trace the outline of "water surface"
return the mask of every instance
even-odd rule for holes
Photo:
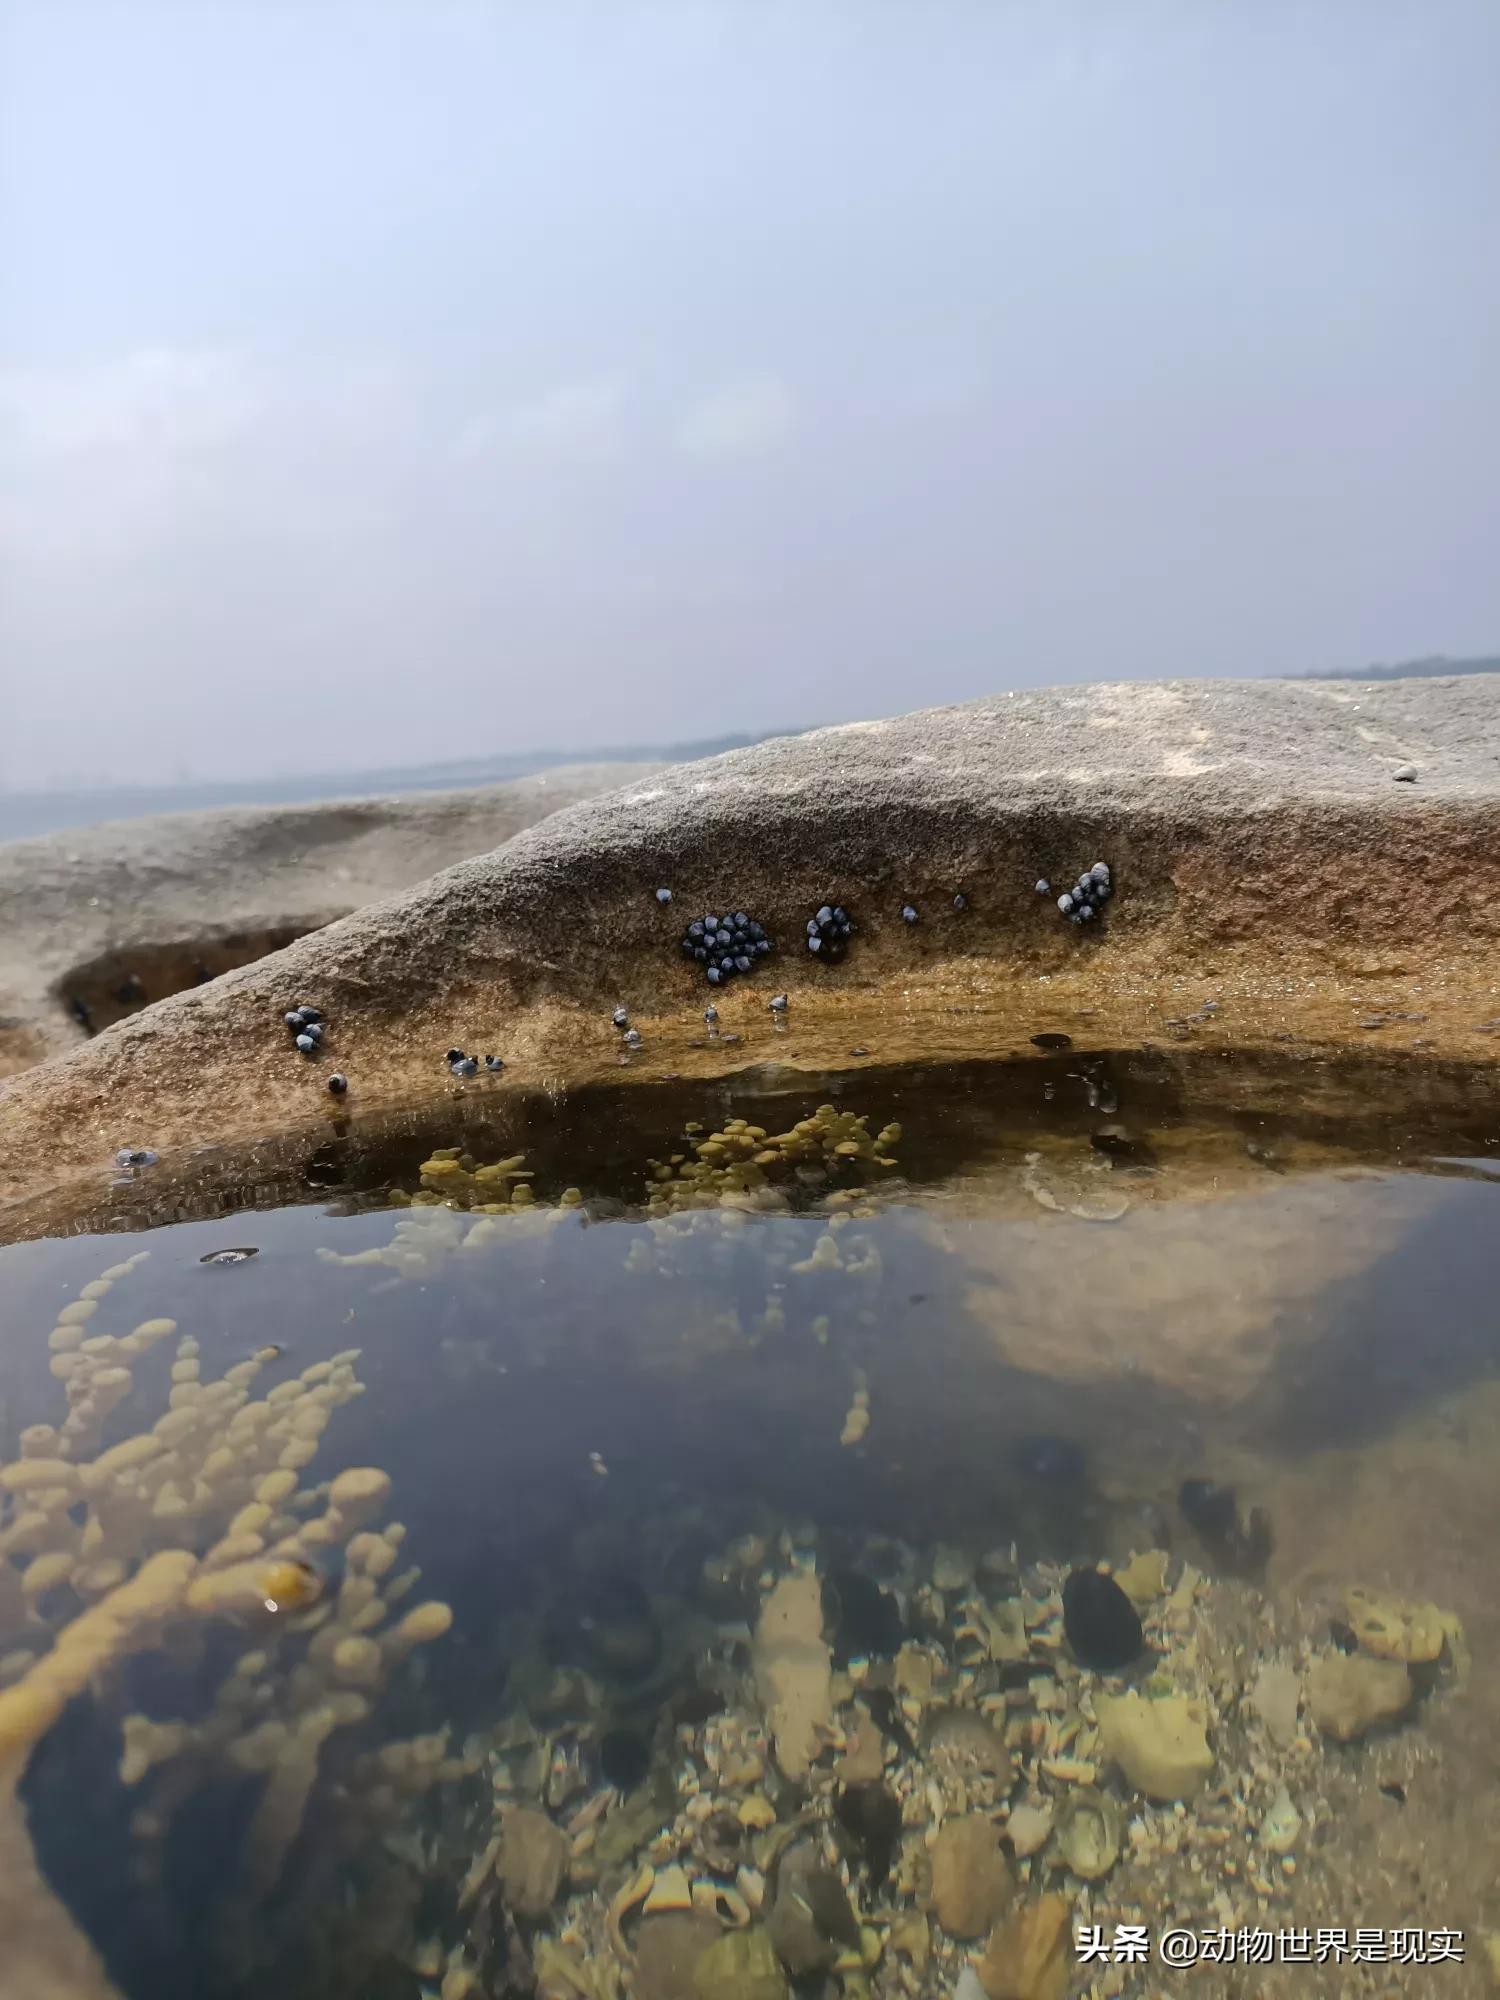
[[[1092,1057],[1069,1048],[1012,1066],[684,1088],[523,1105],[483,1097],[154,1182],[151,1170],[101,1186],[85,1231],[1,1250],[0,1465],[58,1458],[83,1469],[72,1506],[37,1525],[24,1474],[11,1477],[0,1671],[25,1686],[55,1638],[157,1550],[185,1549],[226,1580],[224,1599],[122,1642],[36,1745],[22,1790],[41,1865],[129,1995],[498,1993],[673,1991],[636,1909],[610,1937],[607,1904],[638,1867],[683,1861],[702,1889],[699,1946],[714,1938],[713,1884],[734,1889],[757,1937],[778,1893],[789,1827],[821,1844],[883,1949],[871,1968],[807,1969],[800,1992],[949,1993],[973,1944],[934,1926],[923,1966],[897,1948],[915,1912],[933,1914],[930,1844],[941,1818],[1061,1810],[1100,1689],[1060,1632],[1059,1589],[1070,1567],[1166,1556],[1133,1685],[1190,1695],[1210,1718],[1214,1780],[1183,1816],[1139,1798],[1096,1747],[1082,1759],[1128,1830],[1123,1858],[1090,1882],[1056,1844],[1010,1858],[1024,1907],[1061,1890],[1078,1920],[1411,1923],[1360,1870],[1370,1838],[1413,1855],[1412,1911],[1476,1931],[1489,1914],[1480,1855],[1495,1718],[1492,1525],[1500,1493],[1494,1085],[1476,1075],[1407,1072],[1382,1095],[1374,1071]],[[1293,1743],[1272,1742],[1247,1697],[1262,1666],[1307,1669],[1346,1643],[1348,1586],[1436,1604],[1464,1635],[1419,1670],[1420,1702],[1399,1725],[1343,1748],[1302,1714]],[[752,1637],[768,1592],[811,1571],[823,1591],[829,1710],[810,1773],[787,1774]],[[546,1894],[495,1874],[503,1814],[524,1804],[561,1830],[568,1871]],[[949,1707],[985,1716],[1011,1747],[1007,1780],[930,1755],[923,1724]],[[905,1839],[878,1882],[839,1802],[872,1774],[903,1807]],[[729,1870],[708,1865],[692,1790],[773,1813]],[[389,1476],[368,1519],[323,1533],[330,1480],[351,1467]],[[1289,1873],[1258,1832],[1283,1785],[1306,1824]],[[871,1724],[871,1689],[889,1708],[873,1764],[857,1782],[844,1762]],[[86,1470],[168,1418],[141,1470]],[[1429,1991],[1430,1970],[1385,1968],[1380,1991]],[[1185,1480],[1215,1487],[1218,1513],[1180,1504]],[[1026,1636],[1014,1658],[992,1636],[1014,1613]],[[423,1605],[431,1636],[388,1637]],[[144,1256],[72,1315],[92,1280]]]

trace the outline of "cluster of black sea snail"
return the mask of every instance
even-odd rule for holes
[[[726,914],[709,912],[689,922],[680,940],[683,953],[703,967],[707,983],[717,987],[736,975],[746,975],[776,947],[764,925],[742,909]],[[858,927],[844,904],[823,903],[805,922],[805,945],[809,956],[824,964],[841,962]],[[1096,919],[1114,892],[1111,868],[1098,860],[1056,901],[1059,911],[1077,925]],[[296,1050],[310,1061],[321,1053],[327,1025],[321,1009],[301,1002],[284,1013],[283,1020]],[[505,1069],[504,1059],[494,1055],[476,1056],[454,1046],[443,1057],[450,1074],[461,1083],[478,1076],[481,1068],[495,1076]],[[622,1006],[611,1017],[626,1049],[640,1048],[642,1039]],[[339,1097],[348,1090],[348,1078],[336,1071],[325,1080],[329,1092]],[[898,915],[906,925],[922,921],[916,904],[904,902]],[[769,1004],[773,1015],[784,1016],[789,1005],[786,994],[776,994]],[[664,908],[673,902],[673,890],[663,885],[654,891],[656,903]],[[961,890],[952,897],[952,909],[959,914],[969,909],[969,897]],[[711,1007],[704,1016],[712,1034],[717,1028],[717,1011]],[[1039,895],[1051,895],[1051,883],[1043,877],[1035,885]],[[121,1152],[120,1164],[138,1164]]]
[[[751,973],[757,961],[774,951],[774,941],[762,923],[742,910],[727,914],[711,912],[691,920],[681,938],[681,950],[703,968],[708,983],[717,986],[734,976]],[[805,945],[809,954],[824,964],[842,961],[857,927],[847,907],[830,902],[822,904],[805,923]],[[1056,903],[1060,912],[1076,923],[1095,920],[1114,893],[1111,868],[1105,861],[1096,861]],[[902,904],[899,918],[909,926],[921,922],[919,908],[909,901]],[[960,914],[969,908],[968,896],[960,891],[952,898],[952,909]],[[659,905],[672,902],[672,891],[664,887],[655,892]],[[1036,883],[1038,894],[1051,894],[1051,884],[1044,878]]]
[[[1062,915],[1077,924],[1093,921],[1113,894],[1111,871],[1107,863],[1098,860],[1080,876],[1072,887],[1057,897],[1057,908]],[[1044,877],[1036,883],[1037,894],[1050,895],[1052,885]]]

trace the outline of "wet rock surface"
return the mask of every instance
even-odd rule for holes
[[[1015,1878],[998,1842],[997,1830],[989,1820],[977,1815],[967,1815],[945,1821],[938,1831],[932,1852],[932,1907],[938,1923],[951,1937],[967,1940],[984,1936],[1015,1896]]]
[[[1205,1710],[1185,1695],[1165,1695],[1152,1700],[1133,1692],[1115,1697],[1098,1696],[1095,1704],[1102,1749],[1118,1763],[1128,1784],[1150,1799],[1171,1801],[1189,1798],[1200,1792],[1214,1769],[1214,1756],[1207,1740]]]
[[[755,1634],[755,1668],[779,1769],[791,1780],[803,1778],[820,1746],[820,1732],[832,1722],[831,1653],[823,1637],[822,1595],[817,1575],[809,1570],[784,1577],[765,1600]]]
[[[859,1951],[861,1931],[840,1875],[822,1860],[820,1852],[809,1843],[790,1847],[779,1862],[776,1897],[767,1924],[769,1936],[784,1967],[796,1980],[831,1968],[844,1951]]]
[[[722,1937],[721,1927],[714,1918],[691,1912],[646,1916],[636,1937],[634,1979],[638,2000],[699,2000],[698,1965],[706,1953]]]
[[[506,1904],[517,1917],[539,1918],[547,1914],[560,1891],[568,1866],[569,1848],[565,1833],[542,1812],[520,1805],[507,1810],[502,1823],[497,1869]]]
[[[1051,1892],[1017,1909],[995,1932],[978,1966],[979,1981],[989,2000],[1065,2000],[1074,1963],[1071,1914],[1067,1897]]]
[[[489,852],[547,815],[625,783],[641,781],[658,765],[573,765],[491,787],[413,796],[185,813],[78,828],[32,840],[0,843],[0,900],[8,919],[0,946],[0,1077],[74,1046],[84,1037],[167,997],[250,962],[471,856]]]
[[[591,1027],[601,1005],[618,1003],[618,968],[661,964],[659,948],[682,929],[653,896],[668,866],[678,910],[732,896],[773,934],[819,904],[832,852],[862,914],[859,953],[844,967],[818,967],[807,952],[787,957],[799,1061],[872,1040],[880,1009],[853,1023],[846,984],[857,972],[869,995],[902,993],[901,1018],[956,1052],[965,1020],[992,1034],[1012,990],[1034,1016],[1008,1025],[1022,1043],[1035,1031],[1034,981],[1095,1010],[1099,1046],[1118,1046],[1179,982],[1237,995],[1231,1014],[1200,1017],[1183,1031],[1220,1045],[1285,1028],[1298,975],[1319,975],[1319,1027],[1331,1032],[1335,997],[1368,995],[1371,966],[1400,965],[1395,1013],[1417,1015],[1425,1044],[1461,1046],[1491,1014],[1475,982],[1500,917],[1470,892],[1487,875],[1500,759],[1500,693],[1479,676],[1365,688],[1315,683],[1171,683],[1091,688],[1082,739],[1074,691],[1031,693],[782,741],[679,770],[555,817],[494,852],[288,945],[276,965],[230,971],[110,1029],[45,1078],[12,1085],[13,1183],[101,1155],[94,1108],[108,1098],[120,1127],[152,1132],[165,1147],[258,1134],[320,1115],[327,1096],[311,1064],[302,1084],[271,1060],[263,1023],[287,989],[316,993],[340,1024],[340,1067],[362,1105],[430,1091],[427,1052],[447,1046],[472,1011],[492,1048],[504,1024],[507,1079],[545,1060],[549,1075],[583,1075],[605,1060]],[[1048,853],[1077,853],[1085,831],[1118,856],[1123,893],[1104,922],[1064,924],[1033,888]],[[671,970],[635,982],[644,1015],[662,1021],[689,1004],[698,972],[675,953]],[[1382,745],[1402,736],[1419,743],[1424,783],[1392,786]],[[915,928],[863,884],[885,879],[934,916]],[[561,917],[582,906],[591,923],[558,954]],[[744,1059],[719,1045],[693,1052],[696,1064],[719,1071]],[[726,883],[725,854],[745,865]]]
[[[1315,1662],[1307,1678],[1308,1711],[1321,1733],[1345,1744],[1399,1720],[1409,1709],[1416,1691],[1408,1669],[1398,1662],[1359,1655],[1331,1654]]]

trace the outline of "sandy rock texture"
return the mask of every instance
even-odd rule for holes
[[[450,1089],[442,1051],[455,1044],[505,1055],[504,1089],[732,1071],[770,1059],[815,1068],[869,1047],[884,1061],[998,1054],[1023,1045],[1038,1027],[1086,1020],[1100,1049],[1190,1032],[1202,1048],[1297,1039],[1493,1059],[1500,1011],[1500,905],[1482,894],[1500,824],[1500,676],[1398,683],[1172,682],[1033,690],[770,742],[638,781],[552,816],[487,853],[129,1019],[0,1090],[0,1195],[97,1164],[126,1142],[171,1149],[313,1126],[326,1110],[325,1072],[348,1074],[350,1115]],[[747,910],[778,943],[762,970],[716,995],[725,1035],[705,1043],[700,1015],[710,992],[678,943],[691,916]],[[1035,888],[1039,876],[1064,885],[1100,858],[1113,868],[1116,893],[1101,922],[1076,928]],[[830,897],[847,906],[860,928],[843,963],[823,966],[801,947],[807,918]],[[305,1064],[288,1048],[282,1010],[310,1000],[328,1015],[327,1061]],[[627,1072],[609,1015],[623,1001],[643,1038]],[[765,1003],[779,989],[791,996],[786,1028],[773,1036]]]
[[[0,1077],[71,1049],[88,1038],[72,1004],[82,1001],[96,1028],[108,1025],[140,1006],[264,955],[474,854],[489,852],[548,814],[654,772],[656,765],[611,763],[563,767],[492,787],[412,796],[173,814],[84,827],[0,847]],[[118,996],[134,974],[143,991],[122,1003]]]

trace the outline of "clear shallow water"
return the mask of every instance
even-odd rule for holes
[[[41,1865],[130,1994],[420,1994],[470,1971],[484,1993],[568,1990],[558,1953],[609,1992],[622,1967],[603,1930],[607,1899],[645,1857],[707,1874],[684,1811],[714,1730],[765,1723],[751,1635],[767,1589],[806,1566],[834,1584],[826,1625],[836,1664],[875,1651],[872,1686],[893,1672],[857,1608],[878,1584],[886,1617],[935,1664],[943,1703],[991,1709],[1018,1736],[1013,1783],[978,1799],[990,1811],[1067,1794],[1026,1752],[1065,1568],[1158,1548],[1202,1578],[1188,1611],[1145,1610],[1162,1675],[1209,1705],[1221,1779],[1249,1814],[1248,1853],[1230,1874],[1156,1856],[1151,1813],[1101,1761],[1104,1791],[1139,1816],[1147,1846],[1091,1887],[1048,1849],[1019,1861],[1024,1903],[1050,1884],[1087,1912],[1155,1893],[1201,1918],[1247,1897],[1268,1750],[1215,1666],[1216,1653],[1306,1666],[1328,1643],[1348,1583],[1438,1600],[1476,1638],[1493,1618],[1487,1533],[1500,1492],[1493,1101],[1473,1078],[1404,1079],[1384,1105],[1309,1066],[1212,1076],[1064,1053],[1008,1070],[855,1078],[808,1097],[697,1092],[559,1107],[455,1108],[447,1131],[476,1167],[527,1148],[539,1205],[495,1216],[384,1203],[453,1187],[454,1169],[419,1171],[438,1134],[428,1119],[201,1177],[206,1219],[15,1245],[1,1252],[0,1464],[45,1456],[33,1432],[68,1409],[57,1360],[166,1315],[177,1327],[90,1365],[129,1368],[123,1397],[65,1447],[83,1465],[252,1363],[243,1403],[321,1409],[295,1496],[276,1495],[243,1587],[209,1612],[182,1608],[103,1664],[33,1751],[22,1790]],[[167,1511],[125,1505],[116,1477],[96,1482],[104,1544],[88,1551],[85,1500],[41,1544],[75,1560],[49,1589],[27,1591],[23,1545],[0,1649],[20,1682],[85,1604],[155,1548],[184,1548],[238,1577],[221,1539],[282,1459],[227,1401],[176,1454]],[[1492,1692],[1483,1650],[1470,1681],[1430,1692],[1420,1721],[1351,1752],[1274,1751],[1323,1844],[1263,1900],[1283,1921],[1355,1891],[1343,1840],[1391,1759],[1469,1755]],[[520,1915],[514,1882],[463,1892],[496,1833],[496,1802],[532,1801],[580,1847],[544,1911]],[[321,1483],[354,1466],[390,1478],[361,1536],[404,1525],[386,1568],[346,1532],[308,1543],[308,1600],[266,1610],[263,1567],[327,1508]],[[734,1202],[648,1217],[651,1170],[736,1116],[761,1129]],[[881,1780],[908,1803],[911,1876],[870,1883],[859,1850],[844,1854],[854,1895],[879,1930],[931,1901],[919,1717]],[[838,1828],[837,1752],[793,1783],[758,1737],[763,1774],[725,1797],[766,1797],[778,1824]],[[824,1100],[902,1134],[853,1156],[769,1143]],[[887,1945],[868,1990],[951,1992],[964,1948],[938,1928],[921,1971]],[[1032,1664],[966,1658],[973,1603],[1025,1606]],[[1239,1524],[1261,1509],[1271,1543],[1196,1528],[1178,1502],[1184,1479],[1230,1487]],[[1450,1922],[1484,1917],[1452,1831],[1472,1775],[1444,1795]],[[189,1198],[144,1178],[100,1195],[100,1218],[131,1224]],[[595,1822],[607,1741],[637,1746],[649,1776]],[[62,1340],[47,1331],[90,1280],[147,1250]],[[384,1642],[414,1605],[447,1606],[452,1625],[421,1644]],[[339,1198],[232,1213],[236,1199],[277,1200],[334,1176]],[[835,1684],[830,1726],[848,1730],[854,1689]],[[514,1188],[458,1171],[464,1201]],[[776,1894],[772,1851],[747,1858]],[[1352,1802],[1321,1820],[1330,1784]]]

